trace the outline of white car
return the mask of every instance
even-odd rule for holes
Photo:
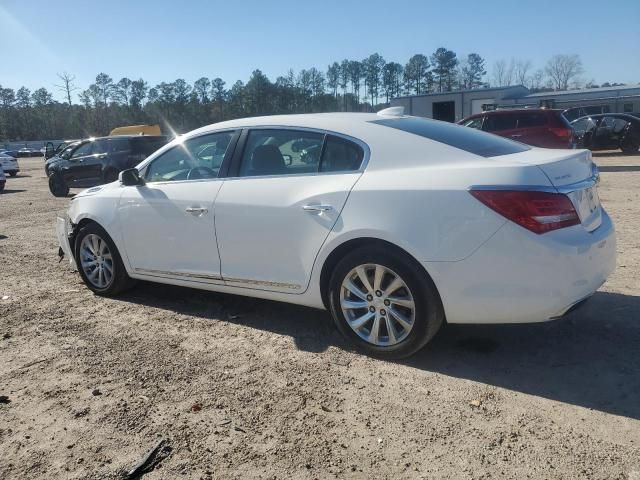
[[[11,176],[16,176],[19,171],[20,171],[19,166],[17,159],[9,155],[0,153],[0,165],[3,169],[5,173]]]
[[[121,172],[119,181],[83,191],[71,201],[67,218],[57,220],[61,251],[71,257],[88,288],[101,295],[116,295],[137,279],[249,296],[329,309],[339,329],[365,352],[389,358],[410,355],[428,342],[445,320],[450,323],[498,323],[535,322],[558,318],[597,291],[615,267],[616,241],[613,223],[600,204],[596,187],[597,171],[588,150],[553,150],[534,148],[483,132],[443,122],[407,116],[394,107],[377,114],[338,113],[278,116],[240,119],[207,126],[181,136],[146,159],[136,168]]]

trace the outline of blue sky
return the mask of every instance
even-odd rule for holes
[[[453,0],[444,2],[395,0],[337,1],[244,0],[240,1],[172,0],[0,0],[0,58],[3,66],[0,81],[1,86],[17,88],[24,85],[31,89],[43,86],[55,92],[56,72],[68,71],[76,76],[76,84],[85,89],[102,70],[117,80],[123,76],[146,79],[151,85],[180,78],[192,82],[202,76],[223,78],[229,86],[238,79],[246,81],[253,69],[259,68],[272,79],[293,67],[295,71],[313,66],[323,69],[334,60],[363,58],[376,51],[386,59],[404,63],[415,53],[430,54],[441,45],[453,50],[461,57],[475,51],[485,58],[489,67],[498,59],[522,58],[531,60],[535,68],[543,67],[547,59],[557,53],[576,53],[581,56],[585,69],[584,80],[640,83],[640,0],[484,1]]]

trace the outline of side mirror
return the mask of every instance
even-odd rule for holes
[[[52,142],[47,142],[45,148],[45,159],[48,159],[54,156],[55,154],[55,150],[54,146]]]
[[[140,176],[138,171],[135,167],[121,171],[119,174],[119,179],[120,183],[124,186],[140,186],[145,184],[144,180]]]

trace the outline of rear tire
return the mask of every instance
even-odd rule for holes
[[[623,144],[625,145],[621,145],[621,149],[624,154],[629,155],[635,155],[639,153],[640,151],[640,145],[636,144]]]
[[[80,276],[89,289],[98,295],[105,296],[114,296],[133,286],[136,282],[128,276],[120,255],[113,241],[104,229],[96,223],[89,223],[80,229],[76,236],[74,246],[74,255]]]
[[[352,251],[339,261],[331,275],[328,295],[330,310],[337,327],[342,334],[354,343],[357,348],[370,355],[387,359],[396,359],[410,356],[425,346],[435,335],[443,323],[444,313],[439,294],[428,274],[416,264],[414,260],[405,253],[378,246],[368,246]]]
[[[56,197],[66,197],[69,192],[69,188],[64,181],[63,177],[59,173],[54,173],[49,176],[49,188],[52,194]]]

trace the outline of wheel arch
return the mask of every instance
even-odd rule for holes
[[[346,241],[338,245],[328,254],[323,263],[320,274],[320,294],[325,308],[329,309],[328,294],[330,277],[337,263],[348,253],[355,249],[367,246],[380,246],[388,250],[394,251],[402,256],[417,269],[422,272],[432,284],[439,299],[442,307],[443,307],[442,299],[437,286],[423,264],[407,251],[401,247],[389,241],[373,237],[358,237]]]

